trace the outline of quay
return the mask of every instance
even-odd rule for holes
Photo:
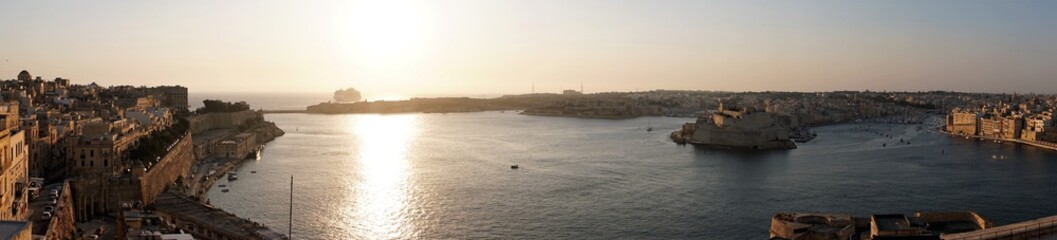
[[[310,113],[306,110],[261,110],[260,112],[264,114],[287,114],[306,113]]]
[[[1057,143],[1053,143],[1038,141],[1031,141],[1019,139],[1007,139],[991,137],[974,135],[969,135],[953,133],[945,131],[939,131],[951,136],[971,138],[974,139],[986,141],[993,141],[1010,142],[1027,145],[1040,148],[1057,151]]]
[[[200,161],[196,168],[192,169],[193,172],[191,181],[191,185],[185,194],[199,200],[201,203],[208,203],[208,193],[218,180],[222,179],[225,174],[238,168],[245,159],[239,158],[226,158],[210,157]]]

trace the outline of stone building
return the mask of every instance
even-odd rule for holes
[[[116,199],[111,199],[112,186],[108,182],[112,176],[120,174],[126,167],[123,163],[130,159],[129,152],[138,139],[142,137],[145,133],[122,128],[115,131],[114,122],[92,121],[81,124],[81,134],[73,136],[74,141],[70,143],[67,166],[74,179],[72,183],[75,197],[74,202],[78,218],[83,220],[93,216],[106,213],[112,206]]]
[[[175,108],[180,109],[185,109],[189,108],[188,95],[188,88],[181,86],[161,86],[157,87],[151,88],[151,92],[158,96],[161,100],[161,105],[163,106]]]
[[[222,141],[217,145],[217,151],[221,157],[230,158],[244,158],[254,151],[257,146],[256,136],[252,133],[241,133],[229,139]]]
[[[1001,133],[1003,129],[1003,121],[999,117],[992,115],[986,115],[979,119],[979,135],[986,137],[997,138],[1001,137]]]
[[[29,181],[28,170],[28,156],[29,146],[26,141],[25,132],[19,128],[17,106],[5,105],[0,105],[0,118],[4,118],[0,126],[0,173],[3,173],[0,177],[0,220],[14,220],[18,221],[24,219],[28,208],[28,185]]]
[[[0,135],[0,147],[3,155],[0,159],[3,175],[0,179],[0,191],[3,195],[0,198],[0,219],[5,220],[24,220],[27,213],[28,205],[28,152],[29,146],[25,143],[24,131],[4,129]]]
[[[979,129],[978,116],[976,113],[966,111],[962,111],[957,109],[947,115],[946,131],[950,133],[969,135],[977,135]]]
[[[1017,116],[1008,116],[1001,119],[1002,123],[1000,137],[1004,139],[1020,139],[1022,131],[1024,127],[1024,118]]]

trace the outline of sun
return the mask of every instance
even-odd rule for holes
[[[422,53],[425,48],[431,30],[427,19],[426,2],[411,0],[363,0],[341,3],[335,9],[334,31],[336,36],[337,45],[359,63],[366,63],[386,65],[400,65],[415,61]]]

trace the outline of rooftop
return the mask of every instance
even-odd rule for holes
[[[214,231],[222,235],[235,236],[242,236],[248,239],[285,239],[285,237],[275,232],[260,224],[243,219],[219,209],[199,203],[186,197],[180,196],[174,193],[163,193],[156,201],[156,207],[158,212],[163,212],[174,216],[186,221],[193,222],[200,226],[208,226]]]
[[[12,239],[14,236],[23,231],[30,226],[30,222],[12,221],[0,221],[0,236],[4,239]]]

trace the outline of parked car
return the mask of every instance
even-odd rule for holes
[[[50,212],[44,211],[46,212],[42,212],[42,219],[45,220],[50,220],[52,216],[52,213]]]
[[[45,212],[53,212],[54,208],[53,206],[46,206],[44,209]]]

